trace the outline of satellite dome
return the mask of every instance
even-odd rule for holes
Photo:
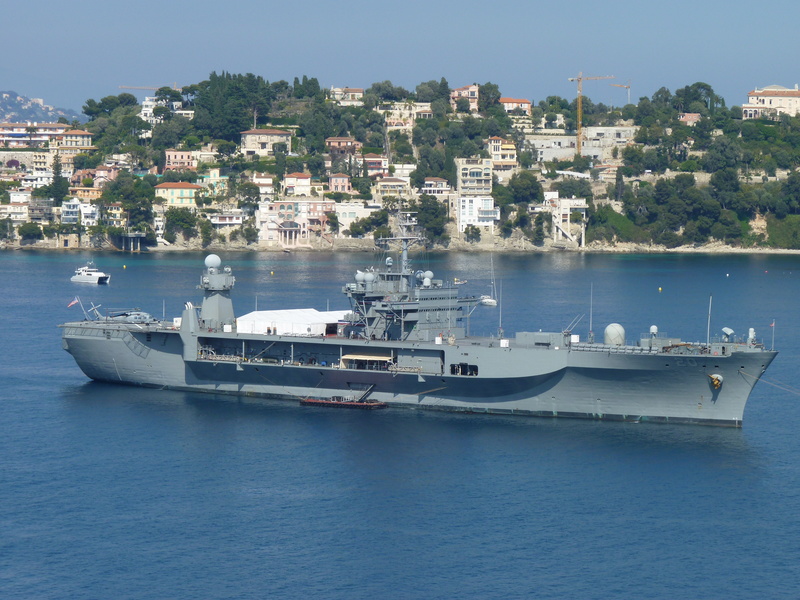
[[[373,273],[369,272],[364,275],[364,281],[367,283],[371,283],[375,280],[375,276]]]
[[[205,259],[205,266],[209,268],[218,268],[221,264],[221,259],[218,255],[214,254],[209,254]]]
[[[427,279],[432,279],[434,275],[432,271],[428,270],[424,272],[424,278]]]
[[[617,323],[611,323],[605,328],[604,335],[604,344],[611,345],[620,346],[625,344],[625,331],[623,326]]]
[[[364,273],[360,271],[357,271],[355,275],[355,279],[357,283],[363,283],[364,281]]]
[[[427,277],[426,276],[423,280],[423,286],[426,287],[430,287],[431,285],[431,278]]]

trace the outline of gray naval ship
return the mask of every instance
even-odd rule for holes
[[[388,256],[380,269],[359,270],[342,291],[350,300],[350,310],[322,312],[311,309],[253,312],[236,318],[230,296],[236,279],[216,254],[207,256],[199,287],[205,295],[199,308],[188,301],[180,317],[168,322],[135,310],[88,317],[84,320],[62,324],[63,346],[89,378],[100,381],[170,389],[291,399],[347,397],[359,402],[382,402],[391,406],[469,412],[715,425],[741,427],[746,402],[754,386],[778,353],[759,343],[752,328],[745,339],[736,338],[728,327],[721,338],[691,343],[661,334],[655,327],[630,345],[620,324],[611,324],[605,329],[603,342],[582,339],[571,331],[519,332],[512,337],[489,338],[469,337],[464,322],[481,298],[460,296],[458,288],[426,271],[412,270],[408,248],[417,241],[412,216],[406,216],[399,236],[379,241],[383,245],[400,244],[398,265]]]

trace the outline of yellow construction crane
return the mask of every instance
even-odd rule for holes
[[[577,150],[576,154],[580,157],[582,149],[582,118],[583,114],[582,107],[582,85],[584,80],[614,79],[614,76],[604,76],[584,77],[581,71],[577,77],[567,79],[570,81],[577,81],[577,141],[576,139]]]
[[[630,92],[631,84],[630,86],[631,82],[630,80],[625,84],[608,84],[612,86],[624,88],[627,90],[627,104],[631,104]]]

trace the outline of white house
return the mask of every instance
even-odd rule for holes
[[[784,114],[795,116],[800,112],[800,90],[796,84],[793,90],[776,84],[761,88],[757,88],[748,93],[748,102],[742,106],[743,119],[749,119],[778,116]]]
[[[460,195],[456,201],[457,209],[456,218],[459,232],[463,233],[467,226],[471,225],[485,230],[489,232],[493,232],[495,223],[500,220],[500,209],[495,206],[494,199],[490,196],[466,196]]]

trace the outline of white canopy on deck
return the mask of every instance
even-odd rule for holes
[[[334,326],[348,314],[350,310],[328,311],[319,311],[315,309],[290,309],[286,310],[255,311],[237,318],[237,330],[241,333],[247,333],[287,335],[325,335],[328,330],[329,326]]]

